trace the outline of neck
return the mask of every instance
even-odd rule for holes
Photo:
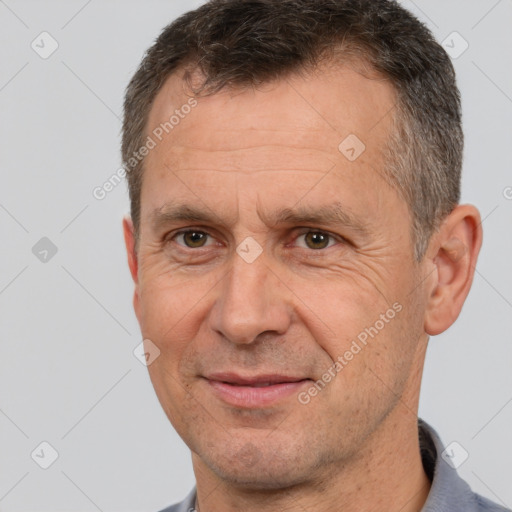
[[[193,461],[197,484],[198,512],[238,511],[261,512],[284,510],[291,512],[302,512],[309,509],[318,512],[362,512],[378,510],[399,510],[403,512],[419,512],[426,501],[430,487],[430,482],[424,471],[421,459],[418,436],[417,417],[403,400],[365,443],[365,449],[350,461],[339,461],[335,467],[322,468],[314,478],[294,487],[270,491],[266,489],[258,490],[242,488],[219,479],[193,454]]]

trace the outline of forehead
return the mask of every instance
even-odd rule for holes
[[[363,66],[336,66],[326,64],[308,73],[292,74],[271,82],[254,87],[240,88],[227,87],[215,94],[198,98],[200,108],[194,109],[184,122],[180,117],[180,121],[172,130],[172,142],[177,145],[195,130],[203,135],[207,132],[209,136],[202,142],[220,145],[225,149],[236,148],[239,138],[227,141],[223,135],[226,130],[250,130],[250,136],[257,141],[260,134],[264,135],[266,131],[280,132],[275,134],[286,137],[286,141],[303,143],[315,138],[328,136],[327,144],[338,142],[351,133],[357,134],[367,146],[375,146],[382,137],[388,133],[396,98],[394,89],[389,81],[379,74],[365,69],[364,75],[358,71]],[[188,103],[191,97],[183,78],[183,71],[178,71],[167,79],[156,97],[148,117],[147,132],[167,122]],[[187,134],[179,125],[187,125]]]
[[[335,196],[332,186],[351,187],[363,202],[372,188],[379,198],[387,183],[383,178],[383,149],[388,138],[394,114],[395,92],[389,81],[376,74],[364,75],[350,67],[325,67],[307,75],[292,75],[258,87],[241,89],[226,88],[215,94],[194,98],[187,90],[179,72],[168,78],[155,99],[147,123],[147,135],[155,139],[156,145],[146,157],[142,196],[142,211],[149,201],[154,209],[168,200],[172,193],[194,197],[193,192],[204,202],[215,208],[226,208],[225,197],[212,198],[211,189],[222,187],[231,194],[256,194],[258,202],[262,200],[262,189],[272,187],[272,200],[278,197],[297,199],[301,193],[326,175],[323,185],[326,192]],[[322,186],[316,187],[310,198],[321,197]],[[285,195],[279,189],[279,183],[287,190]],[[190,109],[190,98],[198,102]]]

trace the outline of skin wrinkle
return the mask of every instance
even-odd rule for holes
[[[255,168],[250,168],[246,167],[242,168],[231,166],[231,168],[215,169],[205,168],[204,170],[215,172],[243,171],[246,172],[269,172],[269,163],[281,170],[285,171],[290,158],[294,159],[298,151],[305,153],[309,157],[305,160],[296,160],[298,163],[296,170],[315,170],[315,172],[323,172],[318,170],[319,164],[328,170],[333,164],[332,160],[327,157],[331,156],[321,151],[313,151],[313,148],[302,147],[294,147],[291,151],[289,146],[286,151],[276,149],[277,145],[267,145],[267,147],[251,148],[231,150],[202,151],[192,146],[182,147],[175,145],[173,148],[173,158],[166,162],[169,169],[174,169],[178,166],[181,172],[186,171],[190,166],[195,167],[195,162],[207,162],[210,154],[218,155],[220,159],[224,156],[231,161],[236,161],[238,154],[247,154],[252,151]],[[258,160],[259,153],[267,157],[265,161]],[[272,147],[272,151],[268,150]],[[245,162],[247,166],[247,160]]]
[[[355,72],[346,71],[337,76],[292,77],[264,91],[221,92],[198,100],[198,106],[148,155],[142,192],[140,237],[132,272],[136,279],[134,305],[143,335],[157,345],[161,354],[148,369],[163,410],[191,450],[202,512],[242,510],[342,510],[346,512],[385,509],[395,496],[407,505],[403,512],[419,511],[429,489],[419,456],[416,417],[423,360],[428,341],[426,312],[440,274],[433,272],[433,260],[415,261],[410,233],[411,216],[407,205],[396,189],[374,170],[382,167],[382,147],[392,123],[387,115],[395,97],[389,84],[367,81]],[[213,371],[238,371],[242,373],[287,373],[317,381],[351,345],[361,331],[373,325],[395,302],[403,308],[307,406],[292,397],[265,409],[234,408],[213,395],[204,376]],[[269,219],[278,212],[303,208],[315,210],[336,201],[365,227],[361,232],[318,220],[305,223],[314,231],[325,231],[345,238],[320,251],[298,247],[300,218],[277,224]],[[340,139],[312,109],[306,108],[294,89],[314,98],[315,110],[360,135],[368,148],[356,161],[350,163],[338,150]],[[149,119],[151,126],[166,118],[171,104],[180,104],[180,78],[171,76],[157,97]],[[163,219],[155,230],[155,213],[182,204],[198,207],[211,215],[207,222]],[[210,234],[209,245],[197,250],[183,247],[169,238],[169,233],[192,228]],[[249,265],[234,250],[249,235],[263,247],[263,252]],[[295,171],[269,172],[267,167],[278,169],[284,162]],[[193,159],[203,171],[187,172]],[[125,223],[125,234],[130,255],[130,226]],[[300,171],[308,158],[317,165]],[[321,168],[327,162],[337,164],[327,172]],[[422,489],[410,503],[407,498]],[[334,94],[343,100],[332,103]]]
[[[352,236],[359,235],[356,239],[356,246],[361,244],[368,236],[368,228],[364,221],[345,209],[342,204],[338,202],[331,205],[326,205],[311,212],[302,206],[275,211],[267,215],[264,211],[262,206],[257,206],[256,211],[259,218],[267,228],[277,229],[279,225],[297,225],[306,224],[310,225],[321,224],[328,226],[347,228]],[[194,222],[211,225],[218,223],[225,229],[231,229],[236,223],[239,218],[224,221],[209,209],[193,208],[176,202],[164,205],[154,210],[150,213],[152,231],[157,235],[169,225],[184,222]]]
[[[377,268],[372,268],[372,260],[366,260],[366,266],[361,269],[352,267],[343,261],[331,267],[330,272],[334,274],[335,270],[339,273],[344,271],[349,279],[355,280],[354,273],[360,278],[368,281],[385,300],[387,305],[391,305],[391,301],[387,299],[377,281],[385,281],[386,276],[379,276],[379,272]],[[146,264],[151,264],[150,257],[159,257],[161,253],[164,249],[157,243],[154,247],[154,252],[146,254]],[[371,249],[374,258],[378,258],[378,252],[385,249],[384,244],[383,246]],[[170,270],[163,268],[162,273],[168,272]],[[370,277],[373,273],[374,279]],[[371,250],[366,248],[367,252]]]

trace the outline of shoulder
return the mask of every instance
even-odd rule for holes
[[[183,501],[172,505],[160,511],[161,512],[197,512],[194,507],[195,502],[196,498],[196,488],[194,487],[186,497]]]
[[[511,509],[506,508],[479,495],[475,493],[474,497],[477,504],[477,510],[480,512],[511,512]]]
[[[197,512],[193,507],[189,507],[183,506],[183,502],[182,502],[175,504],[168,507],[158,512]]]

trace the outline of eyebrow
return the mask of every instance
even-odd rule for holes
[[[294,225],[307,224],[344,226],[365,236],[369,231],[368,223],[343,206],[339,201],[331,204],[319,206],[301,206],[294,208],[286,208],[268,213],[258,212],[261,219],[268,227],[276,227],[280,225]],[[206,208],[176,203],[178,204],[167,204],[154,210],[151,214],[151,226],[157,232],[169,224],[180,222],[195,222],[222,225],[228,227],[235,224],[234,220],[228,221],[224,220],[212,210]]]
[[[273,213],[268,219],[268,225],[287,224],[316,224],[320,225],[325,224],[345,226],[363,234],[368,234],[368,224],[358,217],[351,211],[346,208],[339,202],[317,207],[307,207],[301,206],[294,209],[287,208]]]
[[[150,221],[153,230],[157,232],[164,227],[169,224],[186,221],[187,222],[199,222],[210,223],[214,222],[221,223],[221,219],[210,210],[191,206],[183,204],[167,204],[154,210],[153,211],[150,216],[151,220]]]

